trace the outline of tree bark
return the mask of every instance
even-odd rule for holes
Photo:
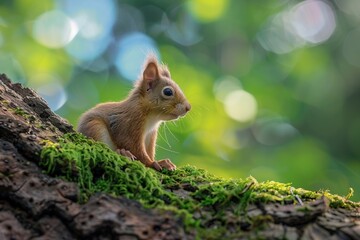
[[[94,195],[86,204],[78,204],[79,190],[75,183],[69,182],[46,175],[39,166],[40,154],[44,140],[56,141],[58,136],[74,131],[69,123],[51,111],[44,100],[33,91],[18,84],[12,84],[5,75],[0,75],[0,239],[195,239],[196,232],[186,229],[183,222],[170,211],[160,211],[156,209],[146,209],[136,201],[121,197],[113,197],[103,193]],[[272,203],[261,203],[248,206],[245,214],[240,217],[235,215],[230,207],[226,212],[226,222],[218,220],[216,216],[208,216],[205,227],[212,230],[225,225],[228,235],[223,238],[239,239],[360,239],[360,216],[359,209],[331,209],[325,197],[305,204],[305,206],[293,205],[283,205]],[[193,189],[183,186],[180,190],[174,191],[180,196],[187,196]],[[246,219],[258,219],[250,224]],[[241,232],[237,232],[240,226]],[[262,227],[257,228],[256,224]]]
[[[73,131],[72,126],[50,110],[45,101],[33,91],[18,84],[12,84],[5,75],[0,75],[0,82],[0,233],[0,239],[153,239],[186,239],[182,223],[169,212],[159,212],[155,210],[144,209],[138,202],[120,197],[115,198],[104,194],[98,194],[94,196],[84,205],[78,204],[78,189],[76,184],[51,177],[42,173],[42,169],[38,167],[43,140],[54,140],[62,134]]]

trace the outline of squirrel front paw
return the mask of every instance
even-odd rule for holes
[[[151,167],[158,171],[160,171],[164,168],[170,171],[172,171],[176,170],[176,166],[168,159],[164,159],[162,160],[151,162],[153,163],[149,166]]]
[[[158,163],[161,167],[166,169],[170,171],[172,171],[176,170],[176,165],[172,163],[169,159],[162,159],[164,160],[159,160]]]
[[[161,171],[162,169],[162,168],[157,161],[155,161],[151,163],[150,167],[156,169],[154,170]]]
[[[132,160],[135,160],[136,158],[131,152],[125,149],[116,149],[116,152],[119,154]]]

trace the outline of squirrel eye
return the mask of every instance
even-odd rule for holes
[[[174,95],[173,90],[173,89],[169,87],[165,87],[163,90],[163,95],[166,97],[170,97]]]

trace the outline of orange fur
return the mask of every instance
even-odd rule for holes
[[[160,65],[155,57],[152,55],[147,58],[141,79],[136,83],[134,88],[126,99],[120,102],[111,102],[100,104],[84,113],[79,120],[78,131],[89,137],[107,144],[114,150],[125,149],[129,151],[139,160],[147,166],[151,166],[159,170],[163,167],[169,168],[173,171],[172,164],[169,160],[160,160],[158,165],[154,166],[155,148],[158,128],[163,121],[174,120],[185,115],[189,111],[191,107],[178,85],[170,78],[170,73],[166,66]],[[164,95],[163,89],[171,87],[174,91],[174,95],[170,97]]]

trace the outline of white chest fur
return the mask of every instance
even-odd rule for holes
[[[160,117],[155,115],[150,115],[150,117],[149,115],[145,124],[145,133],[146,135],[154,130],[158,128],[161,123]]]
[[[145,132],[144,130],[145,136],[144,135],[145,140],[145,144],[146,146],[150,143],[150,139],[152,134],[154,130],[158,129],[158,128],[162,121],[161,121],[159,116],[155,115],[151,115],[150,117],[149,115],[145,124]]]

